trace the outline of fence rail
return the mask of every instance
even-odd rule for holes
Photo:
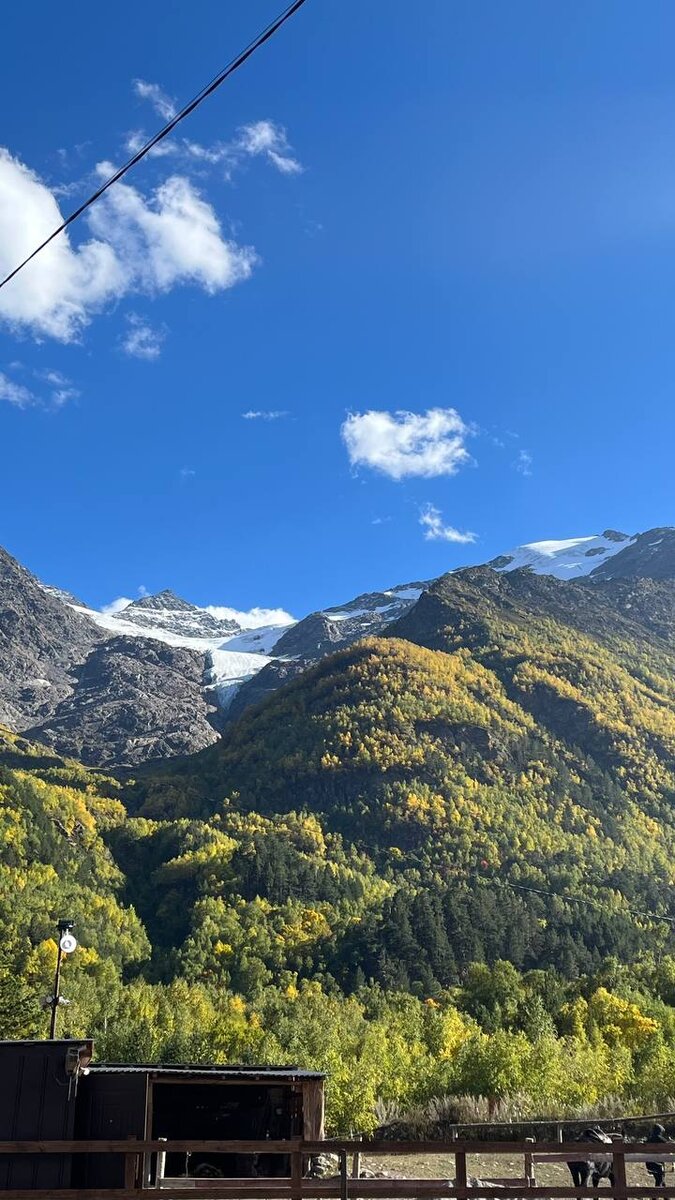
[[[413,1200],[424,1197],[453,1200],[599,1200],[600,1194],[608,1200],[653,1199],[657,1189],[659,1200],[675,1200],[675,1187],[636,1186],[626,1179],[626,1163],[675,1162],[675,1143],[614,1142],[611,1146],[592,1142],[478,1141],[474,1140],[420,1141],[397,1141],[348,1139],[255,1141],[251,1140],[129,1140],[0,1140],[0,1157],[58,1155],[122,1155],[125,1163],[124,1188],[0,1188],[0,1200],[150,1200],[150,1193],[162,1192],[166,1200],[274,1200]],[[190,1154],[287,1156],[290,1167],[289,1176],[205,1179],[185,1176],[168,1178],[163,1175],[167,1154]],[[349,1177],[348,1155],[358,1156],[442,1155],[454,1158],[454,1177],[415,1179]],[[586,1161],[612,1162],[614,1180],[609,1186],[580,1188],[536,1185],[534,1164]],[[490,1179],[472,1183],[467,1170],[468,1155],[523,1156],[523,1178]],[[340,1170],[334,1178],[315,1179],[305,1176],[306,1160],[319,1154],[336,1154]]]

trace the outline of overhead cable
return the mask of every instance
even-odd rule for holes
[[[182,121],[189,115],[231,75],[246,62],[249,57],[273,36],[307,0],[295,0],[259,34],[209,83],[118,169],[72,213],[39,245],[0,282],[0,289],[10,281],[52,241],[99,199],[104,193],[142,159]]]

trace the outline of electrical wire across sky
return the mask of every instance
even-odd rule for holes
[[[512,882],[503,878],[489,877],[476,872],[470,872],[470,877],[485,883],[492,884],[518,891],[531,893],[554,898],[599,909],[607,913],[608,905],[598,900],[568,892],[559,892]],[[675,917],[642,910],[638,910],[628,907],[622,907],[614,910],[614,915],[628,915],[670,924],[675,926]]]
[[[304,4],[307,0],[295,0],[270,23],[191,100],[178,112],[73,212],[39,245],[0,282],[0,289],[8,283],[53,240],[78,218],[135,165],[139,162],[182,121],[188,116],[230,76],[238,69],[290,19]]]

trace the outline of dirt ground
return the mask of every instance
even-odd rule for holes
[[[409,1178],[454,1178],[454,1160],[452,1155],[422,1155],[373,1156],[367,1155],[362,1156],[362,1168],[377,1172],[382,1170],[392,1177]],[[467,1156],[467,1174],[483,1179],[510,1178],[518,1179],[524,1177],[524,1165],[522,1156],[500,1155],[485,1155],[478,1153]],[[535,1168],[536,1185],[571,1186],[572,1182],[566,1163],[536,1163]],[[647,1186],[653,1181],[641,1163],[627,1163],[627,1181],[635,1185]],[[666,1179],[667,1186],[674,1187],[673,1167],[668,1165]],[[600,1191],[609,1188],[605,1180],[600,1186]]]

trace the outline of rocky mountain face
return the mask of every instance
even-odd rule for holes
[[[203,656],[192,650],[164,645],[156,640],[110,637],[96,646],[77,670],[73,689],[48,717],[26,731],[26,736],[37,740],[88,765],[134,765],[151,760],[190,754],[207,746],[216,740],[217,709],[208,700],[203,686],[204,670]]]
[[[594,577],[609,579],[630,578],[648,578],[662,580],[675,578],[675,528],[671,527],[656,528],[636,536],[615,555],[611,559],[602,561],[592,572]]]
[[[426,585],[422,583],[413,583],[382,592],[366,593],[343,605],[313,613],[288,628],[275,643],[272,650],[273,657],[258,671],[242,683],[226,711],[230,720],[239,715],[251,704],[256,703],[272,693],[279,686],[300,674],[307,666],[325,656],[364,637],[378,635],[391,623],[404,615],[415,605]]]
[[[611,530],[594,537],[533,543],[492,560],[487,566],[455,571],[434,586],[419,582],[361,595],[348,602],[319,611],[291,624],[249,628],[185,601],[169,590],[140,598],[117,612],[96,612],[66,591],[44,585],[5,552],[0,551],[0,722],[93,765],[135,765],[151,759],[192,753],[216,741],[221,729],[322,658],[365,637],[391,632],[427,646],[425,627],[451,629],[449,645],[472,645],[491,637],[493,620],[528,625],[534,613],[562,621],[601,641],[621,635],[630,642],[672,638],[675,603],[675,528],[660,528],[633,536]]]
[[[408,611],[415,603],[427,585],[422,583],[397,586],[390,591],[362,594],[346,604],[313,613],[289,628],[274,645],[275,657],[302,657],[312,661],[361,637],[373,635]]]
[[[76,596],[41,582],[7,553],[0,551],[0,723],[94,766],[133,766],[153,759],[192,754],[215,741],[224,723],[326,653],[369,632],[377,632],[412,606],[422,586],[364,595],[347,604],[288,626],[245,629],[235,620],[218,618],[167,590],[137,599],[116,613],[101,613],[87,608]]]
[[[34,576],[0,548],[0,722],[15,730],[22,730],[51,715],[65,697],[71,694],[75,684],[75,672],[85,661],[92,648],[101,640],[101,632],[93,622],[79,614],[57,597],[46,593]]]
[[[182,638],[211,638],[223,639],[242,630],[236,621],[218,619],[208,612],[182,599],[168,588],[154,595],[144,596],[130,603],[120,614],[120,619],[125,623],[131,622],[138,627],[141,633],[152,633],[162,632]]]
[[[25,732],[54,747],[61,747],[90,764],[134,764],[154,758],[193,752],[217,740],[217,713],[204,688],[205,657],[194,650],[168,646],[155,640],[114,636],[83,613],[74,597],[64,600],[57,589],[48,589],[5,551],[0,550],[0,722],[13,731]]]

